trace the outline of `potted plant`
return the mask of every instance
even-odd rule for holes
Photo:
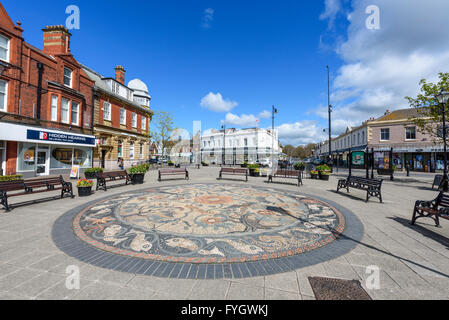
[[[93,168],[89,168],[84,171],[85,178],[88,179],[92,179],[96,178],[96,174],[104,171],[103,168],[95,167]]]
[[[132,167],[128,169],[128,173],[131,177],[133,185],[134,184],[143,184],[144,182],[144,178],[145,174],[147,171],[146,167],[144,165],[140,165],[138,166]]]
[[[249,170],[250,176],[256,176],[256,169],[257,171],[257,176],[259,176],[260,170],[259,171],[260,166],[257,164],[251,164],[247,166]]]
[[[171,167],[175,165],[173,161],[169,161],[168,163],[168,167],[169,166]]]
[[[81,179],[77,181],[78,195],[81,197],[83,197],[91,195],[91,190],[93,185],[93,181],[91,180],[85,179]]]
[[[319,176],[320,179],[323,180],[328,181],[330,176],[331,168],[328,166],[324,164],[322,165],[321,165],[316,168],[318,172]]]
[[[247,168],[248,166],[248,162],[243,162],[245,163],[241,164],[242,169],[243,168]]]
[[[203,161],[201,162],[202,166],[206,166],[204,167],[208,166],[208,163]]]
[[[311,179],[318,179],[318,174],[319,174],[317,170],[312,170],[310,171]]]
[[[298,162],[294,164],[294,166],[295,170],[302,171],[306,170],[305,169],[305,164],[302,162]]]

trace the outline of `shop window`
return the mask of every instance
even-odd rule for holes
[[[19,143],[18,167],[19,172],[20,171],[34,171],[35,169],[35,164],[36,146],[35,144],[25,143]]]
[[[53,169],[70,169],[72,166],[72,155],[73,151],[72,148],[60,147],[53,147],[51,154],[50,164],[50,168]]]
[[[130,159],[134,159],[134,144],[132,141],[130,144],[129,153],[129,157]]]
[[[9,46],[10,40],[6,37],[2,35],[0,35],[0,59],[4,61],[9,62]]]
[[[409,140],[415,140],[416,138],[416,127],[407,127],[406,130],[406,139]]]
[[[390,129],[388,128],[384,128],[386,129],[381,129],[381,139],[382,141],[386,141],[390,140]]]
[[[93,151],[89,148],[82,148],[78,147],[80,148],[74,148],[73,151],[73,163],[74,165],[78,165],[82,168],[88,168],[92,166],[91,156],[92,152]]]
[[[122,141],[120,140],[118,140],[118,147],[117,151],[118,155],[119,158],[123,156],[122,153],[123,148]]]
[[[7,110],[7,108],[8,84],[6,81],[2,80],[0,80],[0,111],[2,111],[6,112]]]

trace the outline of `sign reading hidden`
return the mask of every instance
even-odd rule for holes
[[[49,132],[35,130],[31,130],[27,129],[27,139],[34,140],[46,141],[51,142],[74,143],[95,146],[96,144],[94,136],[93,138],[88,137],[70,134],[61,133]]]

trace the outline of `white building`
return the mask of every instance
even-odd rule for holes
[[[257,160],[270,159],[272,154],[272,148],[275,161],[279,157],[280,151],[280,146],[276,130],[272,135],[271,130],[267,129],[252,128],[239,130],[232,128],[224,130],[212,130],[202,135],[201,140],[201,160],[210,163],[223,164],[223,154],[225,154],[225,164],[231,165],[256,162]]]

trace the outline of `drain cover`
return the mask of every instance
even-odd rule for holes
[[[368,294],[363,288],[358,280],[347,280],[337,279],[318,277],[310,277],[308,278],[314,293],[317,300],[372,300]]]

